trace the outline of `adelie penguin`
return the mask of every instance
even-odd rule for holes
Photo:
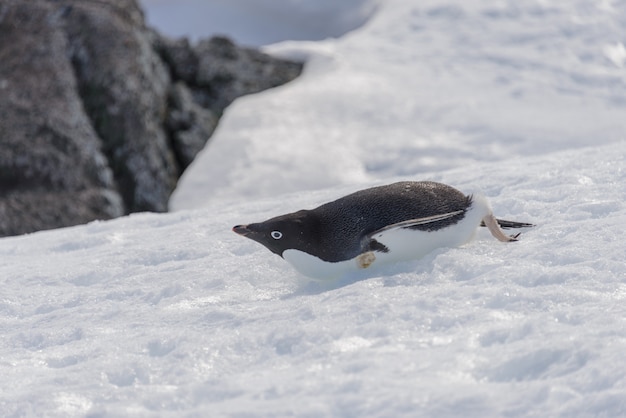
[[[416,182],[406,181],[362,190],[310,210],[302,210],[269,219],[263,222],[232,227],[234,232],[258,242],[282,257],[303,275],[318,279],[335,278],[358,270],[395,262],[417,259],[440,247],[454,247],[470,241],[478,226],[486,226],[494,237],[503,242],[517,241],[519,234],[508,236],[500,228],[518,228],[534,226],[528,223],[515,222],[496,219],[485,197],[467,195],[448,185],[428,181]]]

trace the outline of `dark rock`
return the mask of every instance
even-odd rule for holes
[[[166,211],[169,197],[180,175],[202,148],[214,130],[223,111],[236,97],[284,84],[299,75],[302,65],[273,58],[251,49],[238,47],[226,38],[216,37],[193,46],[186,40],[170,40],[145,27],[143,14],[135,0],[0,0],[0,236],[11,235],[111,218],[135,211]]]
[[[209,138],[217,126],[219,118],[217,114],[212,110],[203,108],[194,101],[192,92],[183,82],[177,82],[171,86],[169,98],[170,105],[166,124],[171,136],[175,153],[182,168],[186,168],[203,148]]]
[[[152,32],[153,44],[156,50],[162,57],[171,70],[172,77],[177,80],[181,80],[189,84],[194,84],[198,68],[198,57],[186,38],[175,40],[160,36],[157,32]]]
[[[184,81],[191,89],[195,101],[203,107],[212,109],[219,114],[238,97],[258,92],[281,85],[296,78],[302,72],[302,64],[273,58],[256,50],[235,45],[229,38],[217,36],[201,41],[195,46],[191,46],[187,39],[172,40],[153,33],[153,44],[170,68],[173,78]]]
[[[253,49],[237,47],[232,41],[223,37],[215,37],[199,42],[195,50],[199,58],[195,84],[204,95],[198,96],[205,107],[216,109],[222,109],[229,105],[238,97],[248,94],[255,93],[284,84],[288,80],[292,80],[298,76],[303,68],[301,64],[276,59]]]
[[[70,63],[66,58],[68,46],[55,9],[44,3],[3,0],[0,8],[0,235],[10,235],[87,222],[94,219],[106,219],[122,215],[124,211],[122,201],[114,186],[113,177],[100,147],[100,142],[83,109]]]
[[[168,199],[175,186],[180,172],[163,127],[166,114],[167,96],[170,81],[167,69],[154,51],[143,22],[143,15],[134,0],[118,0],[106,2],[73,1],[71,10],[65,14],[66,29],[70,47],[69,51],[79,84],[80,93],[85,107],[99,136],[125,203],[129,211],[166,211]]]
[[[184,169],[191,163],[195,156],[204,146],[216,127],[220,116],[226,107],[239,97],[281,85],[296,78],[302,70],[302,64],[277,59],[249,48],[238,47],[230,39],[223,37],[215,37],[199,42],[197,46],[191,46],[187,39],[172,40],[161,36],[157,32],[152,32],[152,43],[169,67],[171,76],[176,80],[182,80],[173,85],[170,90],[170,103],[166,126],[172,140],[179,165]]]

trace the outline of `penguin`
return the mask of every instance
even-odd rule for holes
[[[348,273],[392,263],[418,259],[440,247],[455,247],[466,243],[472,238],[478,226],[486,226],[495,238],[503,242],[516,242],[520,234],[507,236],[501,228],[514,228],[531,227],[533,224],[496,219],[486,198],[481,195],[467,195],[449,185],[430,181],[404,181],[361,190],[310,210],[301,210],[269,219],[264,222],[233,226],[232,230],[236,233],[264,245],[267,249],[283,258],[302,274],[314,279],[328,279],[339,278]]]

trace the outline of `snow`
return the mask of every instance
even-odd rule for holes
[[[551,3],[544,6],[536,2],[499,2],[497,6],[486,6],[480,1],[465,1],[442,7],[440,1],[395,1],[385,2],[365,26],[337,40],[314,42],[285,42],[266,47],[267,51],[283,56],[310,57],[303,76],[287,86],[241,99],[229,109],[212,141],[184,175],[170,205],[173,209],[200,208],[217,198],[268,197],[296,191],[321,189],[343,184],[366,184],[393,176],[418,176],[479,162],[495,161],[624,140],[626,73],[616,62],[622,62],[615,43],[622,42],[626,13],[616,6],[600,8],[587,1]]]
[[[178,417],[183,416],[626,416],[626,269],[622,237],[626,218],[625,76],[622,65],[626,8],[619,1],[520,2],[438,1],[382,1],[367,24],[335,40],[283,42],[265,48],[273,53],[309,57],[304,76],[286,86],[237,100],[226,112],[217,133],[181,183],[170,214],[136,214],[121,219],[0,240],[0,416]],[[382,272],[335,281],[310,282],[265,248],[230,231],[235,225],[315,206],[361,188],[406,179],[428,179],[448,183],[468,193],[483,192],[499,217],[538,224],[514,243],[499,243],[484,229],[464,247],[437,250],[422,259],[384,268]]]

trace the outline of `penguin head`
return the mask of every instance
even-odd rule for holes
[[[246,237],[262,244],[272,252],[282,257],[285,250],[292,249],[296,249],[305,251],[310,244],[310,231],[312,231],[311,219],[307,210],[300,210],[300,211],[272,218],[263,222],[244,225],[237,225],[231,229],[236,233]]]

